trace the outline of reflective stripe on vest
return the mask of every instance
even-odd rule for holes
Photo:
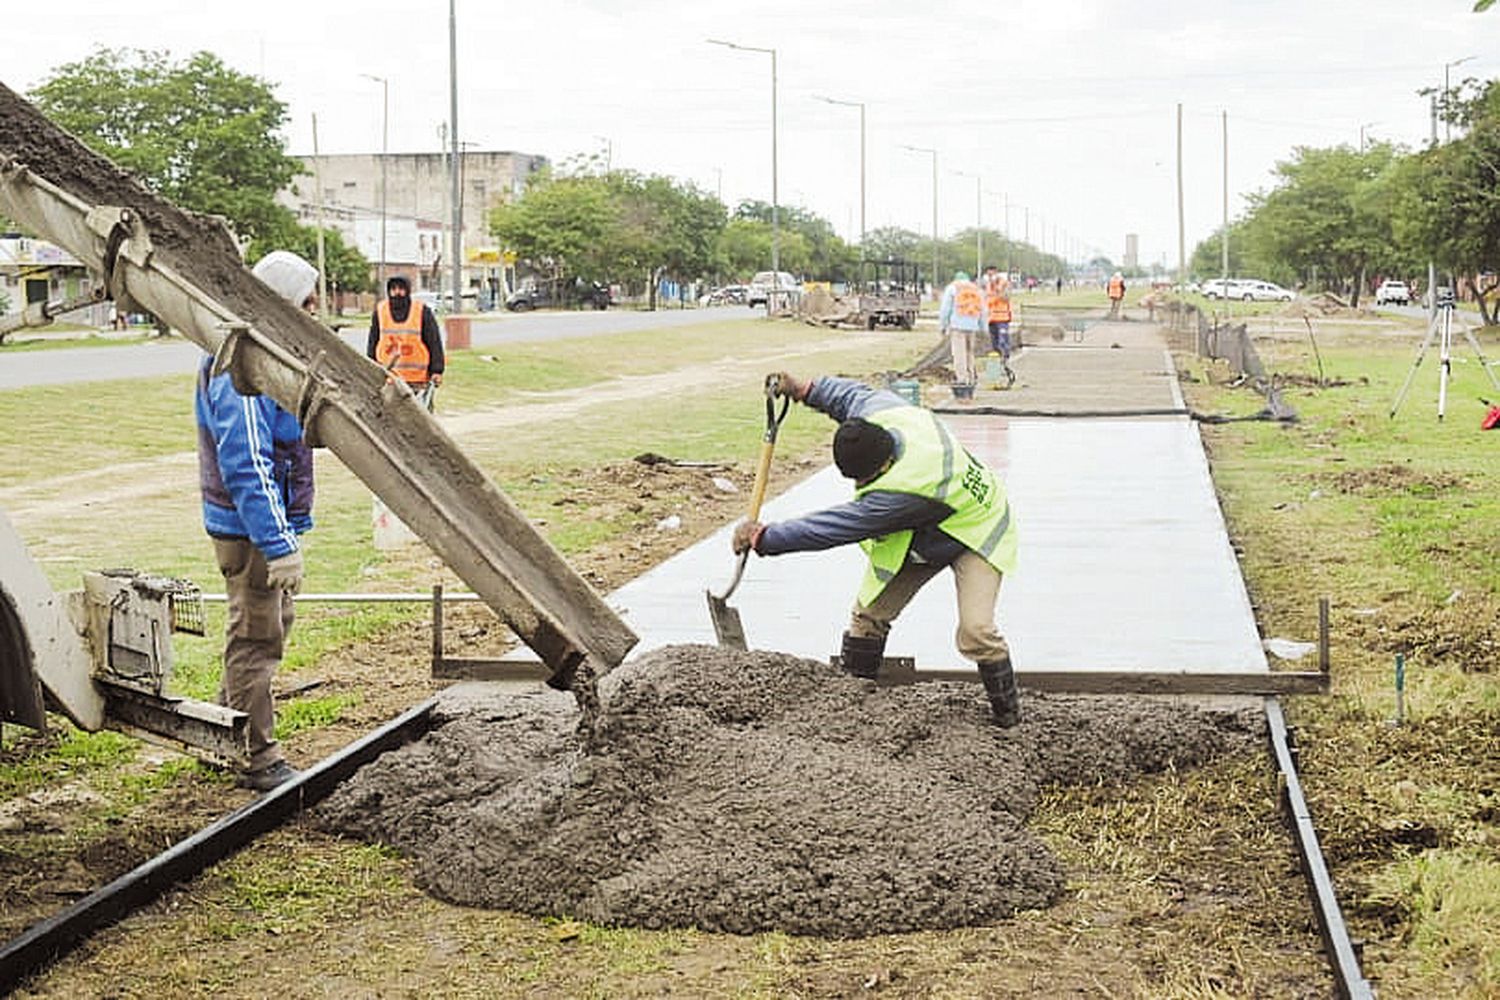
[[[983,299],[977,286],[971,282],[955,282],[955,299],[954,310],[957,315],[972,318],[978,318],[983,311],[984,305]]]
[[[424,303],[412,301],[406,320],[401,322],[394,321],[388,299],[378,304],[377,311],[380,333],[376,351],[376,361],[384,367],[390,366],[393,356],[397,359],[392,371],[407,383],[425,383],[429,381],[428,367],[430,360],[428,350],[421,337]]]
[[[936,499],[954,509],[937,527],[982,557],[1001,573],[1010,572],[1016,562],[1017,540],[1006,496],[994,473],[966,451],[948,429],[928,411],[906,405],[879,411],[865,418],[891,431],[898,440],[898,459],[881,477],[856,489],[856,498],[874,490],[907,493]],[[914,533],[909,529],[861,542],[869,558],[869,568],[858,594],[859,603],[868,608],[905,563]]]

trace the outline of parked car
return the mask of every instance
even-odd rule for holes
[[[1255,280],[1241,280],[1235,290],[1239,298],[1245,301],[1290,301],[1296,296],[1292,291],[1270,282]]]
[[[1375,294],[1375,302],[1377,306],[1394,304],[1409,305],[1411,300],[1411,293],[1409,287],[1403,281],[1385,280],[1378,287]]]
[[[1202,294],[1211,299],[1230,298],[1241,298],[1238,288],[1241,282],[1237,279],[1224,279],[1211,279],[1203,282],[1200,289]]]
[[[747,295],[747,304],[753,307],[766,305],[768,299],[773,291],[786,305],[795,305],[802,295],[801,283],[791,273],[766,271],[755,274],[750,283]]]
[[[569,285],[565,283],[548,283],[524,287],[510,294],[506,301],[506,308],[511,311],[520,312],[539,308],[576,307],[603,310],[613,303],[609,287],[597,282],[586,282],[579,279]],[[564,294],[557,294],[560,288]]]
[[[1246,301],[1290,301],[1296,296],[1293,292],[1273,283],[1255,279],[1213,279],[1203,283],[1202,293],[1210,299],[1230,299]]]
[[[699,304],[704,307],[728,305],[743,305],[747,303],[749,291],[748,285],[727,285],[711,291],[700,297]]]

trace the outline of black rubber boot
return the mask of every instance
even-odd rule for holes
[[[859,637],[846,632],[842,636],[841,659],[841,669],[854,676],[872,681],[876,679],[883,656],[885,639],[877,637]]]
[[[1001,728],[1012,728],[1020,722],[1019,694],[1011,661],[1008,656],[997,661],[979,662],[977,667],[990,703],[994,720]]]

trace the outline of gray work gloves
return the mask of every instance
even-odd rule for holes
[[[295,550],[287,554],[267,561],[267,582],[270,587],[295,594],[300,589],[304,570],[303,558],[300,550]]]

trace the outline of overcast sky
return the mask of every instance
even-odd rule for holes
[[[1500,76],[1500,11],[1473,15],[1472,0],[1169,0],[1009,0],[1005,2],[631,0],[457,1],[460,137],[478,147],[539,153],[557,161],[611,147],[614,166],[688,179],[729,202],[771,196],[771,58],[708,44],[709,38],[777,49],[780,201],[822,214],[845,236],[858,237],[860,204],[859,111],[817,101],[817,95],[866,103],[866,224],[932,231],[932,156],[901,149],[905,145],[937,149],[939,230],[947,235],[976,221],[1001,229],[1007,196],[1011,232],[1057,242],[1122,257],[1125,233],[1139,233],[1142,264],[1177,261],[1175,105],[1183,104],[1187,250],[1218,226],[1222,210],[1222,113],[1228,113],[1230,213],[1240,212],[1243,194],[1270,185],[1272,167],[1297,145],[1358,144],[1360,134],[1417,146],[1429,135],[1428,106],[1417,90],[1442,83],[1445,62],[1476,56],[1450,71],[1452,78]],[[272,82],[290,110],[289,150],[309,154],[315,113],[324,152],[377,152],[381,142],[381,87],[361,73],[389,80],[391,151],[436,151],[450,102],[447,0],[260,0],[247,4],[176,0],[70,0],[65,16],[10,18],[0,80],[22,92],[101,45],[163,49],[180,58],[200,49]]]

